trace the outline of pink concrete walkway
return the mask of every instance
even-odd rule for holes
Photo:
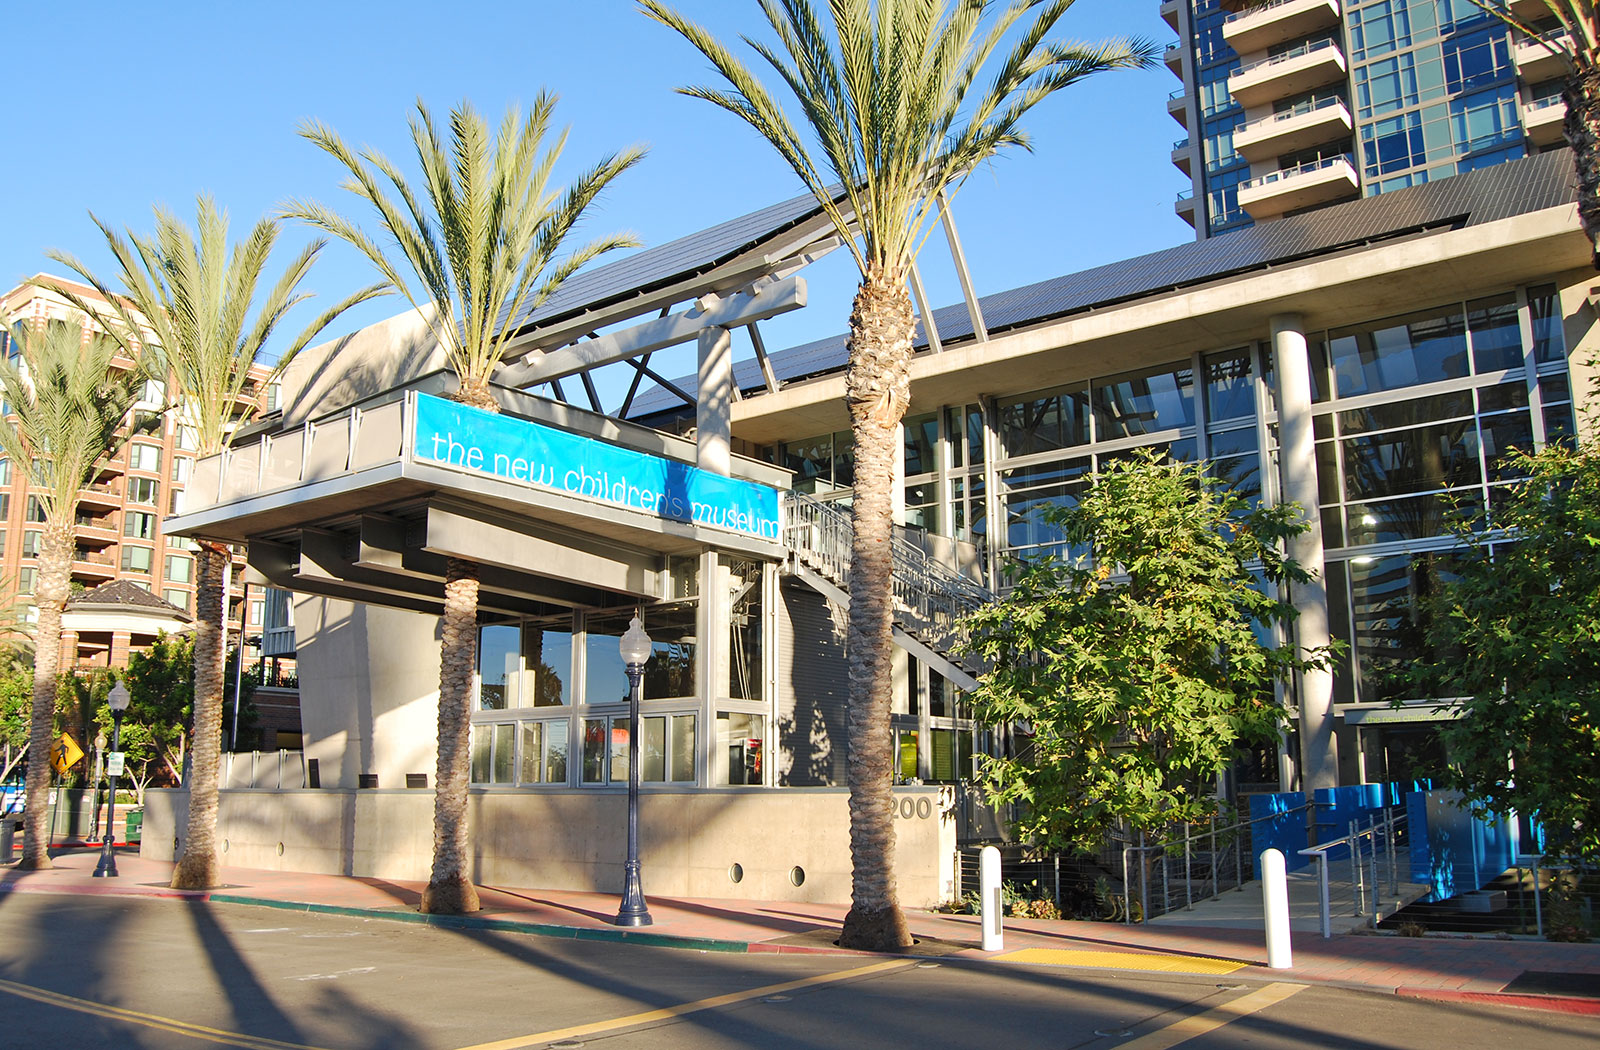
[[[981,953],[977,918],[916,911],[907,915],[922,952],[1007,966],[1006,954],[1028,948],[1057,949],[1068,953],[1111,952],[1127,958],[1095,969],[1161,969],[1192,958],[1231,960],[1242,964],[1228,979],[1303,981],[1432,998],[1474,998],[1486,1003],[1600,1014],[1600,944],[1574,945],[1524,940],[1344,935],[1325,940],[1313,934],[1294,934],[1294,969],[1267,970],[1263,936],[1252,930],[1188,927],[1136,926],[1084,921],[1007,920],[1004,954]],[[610,924],[618,903],[616,895],[482,886],[483,910],[462,924],[523,928],[533,934],[630,940],[732,951],[839,951],[831,942],[846,909],[841,906],[715,899],[648,898],[655,925],[643,931],[622,931]],[[421,883],[224,867],[225,885],[206,892],[173,891],[166,886],[173,865],[118,851],[118,879],[92,879],[97,852],[64,852],[48,872],[19,872],[14,865],[0,867],[0,893],[49,893],[161,898],[182,897],[416,920]],[[1577,975],[1578,994],[1505,996],[1506,986],[1527,972]],[[1074,956],[1035,954],[1034,961]]]

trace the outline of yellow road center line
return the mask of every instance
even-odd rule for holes
[[[1249,964],[1234,960],[1166,954],[1040,948],[1026,948],[995,957],[997,961],[1023,963],[1166,972],[1222,975],[1231,973]]]
[[[784,992],[897,970],[914,965],[915,960],[896,960],[712,997],[611,1019],[463,1047],[458,1050],[515,1050],[558,1040],[577,1038],[673,1018]]]
[[[1119,1044],[1116,1050],[1166,1050],[1287,999],[1305,989],[1305,985],[1273,983],[1199,1014],[1188,1017],[1126,1043]]]
[[[318,1050],[313,1047],[228,1031],[99,1003],[6,980],[0,979],[0,992],[80,1013],[122,1021],[144,1027],[180,1034],[202,1041],[254,1050]]]

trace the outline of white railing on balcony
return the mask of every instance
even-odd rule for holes
[[[1304,2],[1304,0],[1268,0],[1266,2],[1255,4],[1241,10],[1230,13],[1224,18],[1224,24],[1232,23],[1255,16],[1275,8],[1291,4]],[[1338,0],[1334,0],[1335,14],[1339,11]]]
[[[1532,100],[1524,106],[1524,111],[1529,113],[1564,105],[1564,98],[1560,95],[1552,95]]]
[[[1234,131],[1235,137],[1261,130],[1277,123],[1305,115],[1320,110],[1337,106],[1345,109],[1343,100],[1335,95],[1312,101],[1300,103],[1288,109],[1245,123]]]
[[[1337,50],[1337,45],[1334,40],[1325,38],[1293,49],[1287,52],[1245,65],[1234,71],[1230,79],[1238,78],[1252,71],[1291,61],[1322,50],[1331,48]]]
[[[1348,154],[1307,163],[1286,169],[1277,170],[1241,183],[1239,189],[1255,188],[1313,172],[1342,165],[1353,169],[1352,159]]]

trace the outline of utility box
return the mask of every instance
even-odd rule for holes
[[[1460,895],[1457,899],[1459,909],[1463,912],[1485,914],[1502,911],[1507,908],[1507,894],[1501,890],[1480,890]]]
[[[13,819],[0,819],[0,864],[11,863],[14,859],[15,841],[15,835],[17,824]]]
[[[141,841],[142,831],[142,810],[130,810],[125,817],[125,832],[124,843],[136,843]]]

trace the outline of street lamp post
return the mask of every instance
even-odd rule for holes
[[[118,877],[114,853],[114,829],[115,797],[122,756],[119,749],[121,720],[130,702],[130,695],[126,686],[119,681],[113,685],[107,698],[108,705],[113,714],[113,727],[110,750],[107,754],[107,766],[109,777],[109,795],[107,811],[107,825],[104,832],[102,854],[92,877]]]
[[[651,640],[643,629],[641,619],[636,616],[632,620],[619,645],[629,682],[630,711],[629,716],[629,763],[627,841],[624,888],[620,907],[614,925],[629,927],[650,926],[652,922],[642,889],[638,848],[638,814],[640,771],[639,716],[642,674],[644,665],[651,653]]]

